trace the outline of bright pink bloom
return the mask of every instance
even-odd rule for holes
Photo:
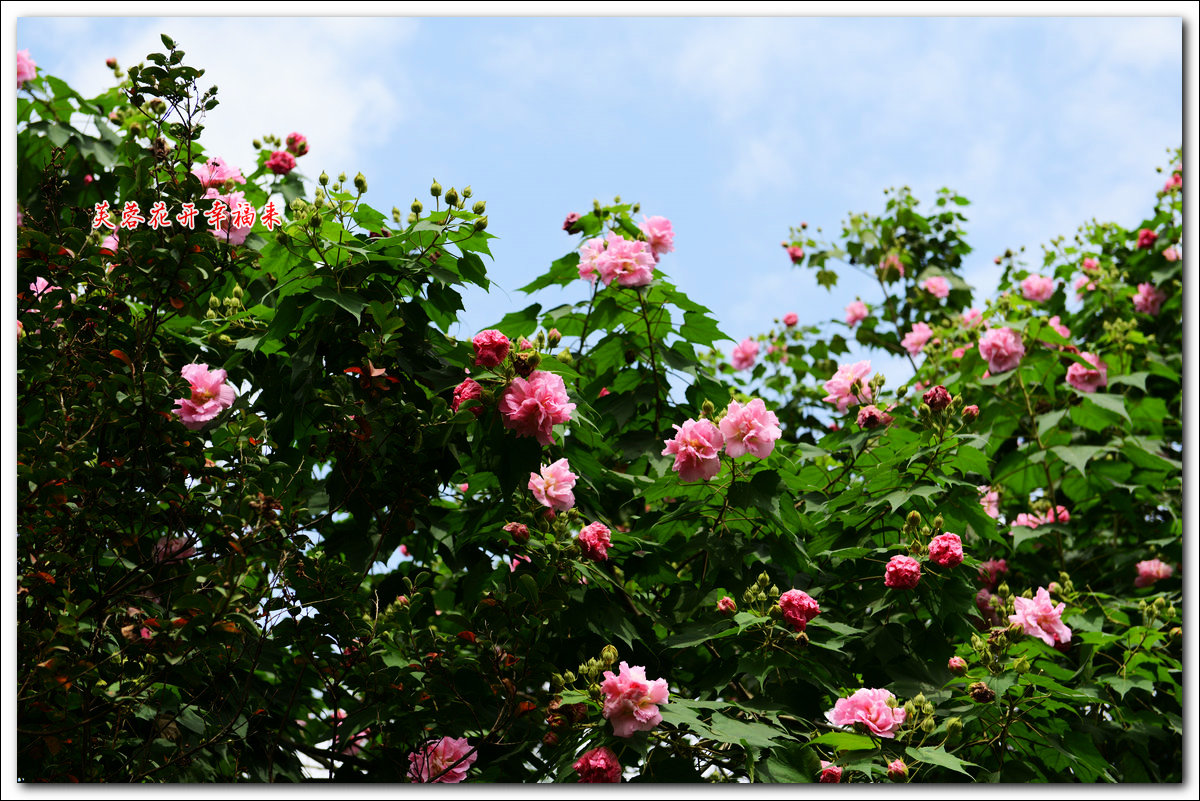
[[[961,656],[953,656],[948,661],[947,667],[949,671],[958,675],[965,673],[968,668],[967,662]]]
[[[947,280],[941,276],[933,276],[922,282],[922,287],[939,299],[947,298],[950,291],[950,286]]]
[[[1041,524],[1042,520],[1040,516],[1036,514],[1026,513],[1018,513],[1015,520],[1014,525],[1019,526],[1027,527],[1032,529],[1036,528]]]
[[[1051,278],[1035,274],[1027,276],[1022,282],[1022,294],[1028,300],[1040,303],[1050,299],[1055,289],[1055,281]]]
[[[709,480],[716,475],[720,467],[719,455],[724,443],[724,436],[715,424],[705,418],[698,421],[689,419],[682,425],[673,425],[677,432],[674,439],[665,441],[666,446],[661,455],[675,455],[675,460],[672,469],[678,473],[681,481]]]
[[[1139,230],[1137,240],[1137,248],[1142,249],[1149,249],[1153,246],[1157,238],[1157,233],[1150,229],[1143,228]]]
[[[1079,355],[1093,365],[1094,369],[1090,369],[1078,362],[1072,361],[1067,370],[1066,377],[1066,382],[1080,392],[1093,393],[1098,389],[1107,386],[1107,365],[1098,355],[1084,352]]]
[[[822,768],[818,780],[819,783],[840,783],[843,775],[843,768],[825,760],[820,760]]]
[[[509,563],[510,573],[512,573],[516,571],[522,562],[532,564],[531,558],[518,554],[512,557]]]
[[[625,287],[636,287],[648,285],[652,279],[655,260],[648,242],[628,240],[609,233],[606,248],[596,261],[596,269],[602,281],[608,287],[615,279],[619,285]]]
[[[1073,285],[1076,290],[1076,299],[1082,299],[1084,288],[1088,291],[1094,291],[1097,285],[1086,276],[1081,275],[1076,280]]]
[[[1169,578],[1173,575],[1174,569],[1171,565],[1164,563],[1158,559],[1137,562],[1138,575],[1134,582],[1134,586],[1141,588],[1153,585],[1156,581]]]
[[[288,135],[285,140],[287,150],[292,156],[299,157],[305,155],[308,151],[308,146],[306,137],[298,133],[293,132]]]
[[[932,538],[928,547],[930,559],[937,564],[946,567],[954,567],[962,563],[964,557],[961,540],[957,534],[945,533]]]
[[[465,738],[456,738],[444,737],[436,741],[431,740],[408,756],[410,764],[407,776],[412,782],[427,783],[458,783],[464,780],[469,769],[476,760],[477,754]]]
[[[1162,256],[1169,262],[1175,262],[1180,258],[1178,250],[1173,246],[1166,249],[1162,252]]]
[[[119,235],[115,232],[106,236],[102,241],[100,247],[101,254],[111,255],[115,255],[119,245]]]
[[[1072,635],[1071,629],[1062,623],[1061,617],[1065,609],[1065,603],[1060,603],[1055,607],[1046,588],[1039,587],[1034,599],[1018,597],[1013,598],[1015,613],[1008,617],[1010,623],[1019,623],[1023,627],[1026,634],[1039,637],[1048,645],[1053,646],[1057,643],[1068,643]]]
[[[29,49],[17,51],[17,88],[20,89],[25,81],[36,79],[36,64],[29,55]]]
[[[1157,315],[1167,297],[1166,294],[1149,283],[1139,283],[1137,292],[1132,299],[1136,311],[1146,314]]]
[[[1082,269],[1089,272],[1097,270],[1099,267],[1099,262],[1095,258],[1087,257],[1082,261]]]
[[[804,259],[805,254],[802,248],[798,246],[788,246],[785,244],[786,251],[793,264],[797,264]]]
[[[1165,193],[1169,193],[1177,189],[1182,188],[1182,174],[1179,172],[1173,172],[1164,185],[1162,191]]]
[[[622,769],[614,752],[608,748],[602,746],[586,752],[573,764],[574,770],[580,775],[579,783],[619,783],[622,773]]]
[[[1071,335],[1069,328],[1061,323],[1061,319],[1059,315],[1054,315],[1049,319],[1048,324],[1049,326],[1065,339],[1069,339]]]
[[[781,435],[777,417],[774,412],[766,410],[764,402],[756,397],[743,408],[736,400],[731,400],[725,415],[720,422],[720,431],[724,438],[726,454],[733,458],[737,458],[747,453],[761,459],[767,458],[775,447],[775,442]]]
[[[902,555],[894,555],[889,561],[885,570],[885,586],[897,589],[913,589],[918,585],[920,578],[920,563],[911,557]]]
[[[963,326],[969,328],[977,327],[982,321],[982,314],[979,309],[972,307],[967,310],[963,313],[962,320]]]
[[[980,485],[978,488],[981,495],[980,503],[983,507],[986,514],[994,519],[999,518],[999,493],[987,485]]]
[[[849,365],[840,365],[834,376],[824,383],[823,387],[829,394],[821,400],[836,404],[839,413],[844,413],[851,403],[864,404],[872,401],[872,391],[865,378],[870,371],[870,361],[865,360]]]
[[[606,695],[603,707],[603,716],[612,723],[614,736],[629,737],[637,731],[647,731],[655,727],[663,719],[657,706],[668,703],[669,691],[666,679],[648,680],[643,666],[630,666],[622,660],[619,667],[619,674],[615,675],[610,670],[606,670],[600,688]]]
[[[576,405],[570,402],[562,379],[559,375],[542,371],[534,371],[527,380],[516,376],[504,391],[498,404],[504,426],[516,430],[518,436],[534,436],[543,446],[553,443],[553,425],[569,422]]]
[[[482,388],[480,384],[472,379],[468,378],[454,388],[452,404],[453,411],[457,412],[462,404],[467,401],[480,401],[482,396]],[[477,402],[467,407],[477,418],[483,413],[483,406]]]
[[[475,353],[475,365],[489,369],[500,365],[508,356],[511,346],[510,340],[498,330],[490,329],[481,332],[472,339],[472,343]]]
[[[998,583],[1001,575],[1007,573],[1008,567],[1005,559],[988,560],[980,564],[979,569],[979,578],[988,589],[994,589]]]
[[[924,346],[932,336],[933,332],[930,326],[923,322],[917,322],[913,326],[909,333],[904,336],[901,343],[913,358],[922,351]]]
[[[551,464],[542,466],[539,474],[531,472],[528,486],[537,501],[543,505],[555,510],[564,511],[573,507],[575,503],[573,492],[577,477],[570,469],[567,459],[563,458]]]
[[[210,228],[210,233],[220,241],[225,241],[234,246],[243,245],[253,226],[240,226],[234,224],[234,214],[241,205],[246,202],[244,192],[232,192],[227,195],[220,194],[217,189],[211,188],[206,191],[204,198],[210,201],[219,201],[226,207],[228,215],[221,223],[219,228]]]
[[[953,400],[947,389],[942,385],[937,385],[924,393],[922,397],[923,402],[929,406],[932,411],[937,412],[942,411],[949,407]]]
[[[204,188],[219,188],[228,181],[243,184],[247,182],[238,168],[230,166],[221,157],[214,157],[204,164],[195,166],[192,171]]]
[[[607,396],[611,394],[610,390],[606,387],[602,387],[598,394],[598,398],[602,398]]]
[[[791,589],[781,595],[778,602],[783,614],[784,621],[792,627],[794,631],[801,632],[805,630],[808,622],[820,614],[821,610],[817,602],[806,593],[796,589]]]
[[[756,360],[759,350],[759,344],[750,338],[747,338],[733,348],[731,355],[731,363],[735,370],[742,370],[747,369],[753,366]]]
[[[296,165],[295,157],[289,151],[274,151],[265,163],[267,168],[277,175],[287,175]]]
[[[891,270],[895,270],[899,277],[905,276],[905,268],[897,253],[890,253],[880,262],[879,269],[886,278]]]
[[[793,312],[788,312],[783,316],[782,321],[786,326],[791,327],[796,326],[799,320],[797,313]]]
[[[593,522],[583,528],[576,539],[584,557],[596,561],[605,561],[607,557],[607,550],[611,545],[610,530],[600,522]]]
[[[857,299],[845,308],[845,321],[848,326],[853,327],[859,322],[869,316],[869,311],[866,305],[860,300]]]
[[[899,781],[907,777],[908,773],[908,767],[902,759],[897,758],[888,764],[887,774],[889,778],[894,781]]]
[[[891,425],[894,419],[893,416],[871,404],[871,405],[862,406],[859,410],[856,421],[860,428],[868,429]]]
[[[607,246],[606,240],[601,238],[594,238],[584,242],[579,248],[580,256],[578,271],[580,277],[594,284],[598,276],[597,265]]]
[[[638,227],[646,237],[654,259],[657,263],[662,254],[674,251],[674,235],[671,223],[667,218],[660,216],[644,217],[643,221]]]
[[[162,564],[180,563],[195,555],[195,549],[189,537],[171,537],[163,536],[157,542],[153,551],[153,558],[155,562]]]
[[[736,613],[737,609],[736,603],[732,597],[728,596],[725,596],[717,601],[717,608],[719,613],[727,616]]]
[[[579,220],[581,215],[576,212],[570,212],[565,219],[562,228],[565,231],[569,231],[575,223]]]
[[[1020,362],[1025,353],[1025,349],[1020,334],[1007,327],[990,329],[984,333],[979,342],[979,348],[980,354],[988,363],[989,372],[996,374],[1008,371],[1015,368]]]
[[[902,706],[891,706],[888,702],[895,702],[895,697],[888,690],[863,688],[858,690],[848,698],[837,699],[833,709],[826,712],[825,717],[832,724],[838,726],[850,726],[861,723],[874,735],[883,738],[894,738],[896,733],[905,721],[906,713]]]
[[[234,389],[226,384],[226,371],[222,369],[209,371],[207,364],[186,364],[181,371],[182,377],[190,383],[191,397],[176,400],[177,408],[171,411],[180,417],[185,427],[191,430],[199,430],[233,404],[235,397]]]

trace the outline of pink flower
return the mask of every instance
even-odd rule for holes
[[[908,767],[902,759],[897,758],[888,764],[887,774],[889,778],[894,781],[899,781],[907,777],[908,773]]]
[[[288,153],[295,157],[300,157],[304,155],[308,152],[308,146],[306,137],[298,133],[293,132],[288,135],[285,140],[286,146]]]
[[[1162,252],[1162,256],[1169,262],[1175,262],[1180,258],[1178,250],[1173,246],[1166,249]]]
[[[522,562],[532,564],[531,558],[518,554],[512,557],[509,563],[510,573],[512,573],[516,571]]]
[[[821,400],[836,404],[839,413],[844,413],[851,403],[863,404],[872,401],[872,391],[865,378],[870,371],[870,361],[864,360],[851,365],[840,365],[834,376],[824,383],[823,387],[829,394]]]
[[[1089,272],[1096,271],[1099,267],[1099,263],[1097,259],[1090,257],[1088,257],[1083,260],[1082,265],[1082,270]]]
[[[543,505],[552,509],[564,511],[573,507],[576,502],[572,491],[578,477],[571,472],[567,459],[563,458],[551,464],[542,466],[539,474],[532,472],[528,485],[536,500]]]
[[[579,220],[581,215],[576,212],[571,212],[566,217],[563,224],[562,229],[569,232],[574,224]]]
[[[709,480],[716,475],[720,468],[719,453],[724,444],[724,437],[718,427],[708,420],[702,419],[698,421],[689,419],[682,426],[674,425],[677,433],[674,439],[665,441],[666,446],[661,455],[675,455],[675,460],[672,469],[678,473],[681,481]]]
[[[234,226],[234,213],[245,201],[245,192],[232,192],[224,196],[215,188],[211,188],[206,191],[204,198],[210,201],[218,201],[224,205],[228,215],[221,223],[219,228],[210,228],[210,233],[220,241],[225,241],[234,246],[242,245],[251,231],[251,226]]]
[[[885,586],[897,589],[911,589],[916,587],[920,579],[920,564],[913,558],[902,555],[895,555],[889,561],[885,570]]]
[[[509,339],[499,331],[494,329],[490,329],[481,332],[472,339],[472,343],[475,353],[475,365],[489,369],[500,365],[508,356],[511,346]]]
[[[1020,335],[1008,327],[990,329],[984,333],[979,342],[979,348],[980,354],[988,363],[989,372],[996,374],[1011,370],[1019,364],[1025,352],[1024,346]]]
[[[655,259],[647,242],[628,240],[609,233],[605,250],[597,258],[595,267],[606,287],[616,280],[619,285],[625,287],[636,287],[648,285],[652,279]]]
[[[962,323],[964,327],[971,328],[975,327],[982,322],[982,314],[979,309],[972,307],[964,312],[962,318]]]
[[[619,674],[615,676],[611,670],[606,670],[600,688],[606,695],[603,707],[603,716],[612,723],[614,736],[629,737],[637,731],[647,731],[655,727],[663,719],[657,706],[668,703],[669,691],[666,679],[647,680],[644,666],[630,666],[622,660],[619,667]]]
[[[265,163],[267,168],[277,175],[287,175],[296,165],[295,157],[289,151],[274,151]]]
[[[153,560],[160,564],[169,564],[180,563],[195,555],[195,549],[189,537],[169,537],[165,536],[158,539],[153,551]]]
[[[1026,527],[1033,529],[1037,528],[1043,521],[1040,516],[1036,514],[1018,513],[1015,520],[1014,525]]]
[[[736,613],[737,609],[736,603],[732,597],[728,596],[725,596],[717,601],[717,608],[719,613],[727,616]]]
[[[894,419],[893,416],[871,404],[861,407],[858,413],[856,421],[860,428],[869,429],[876,428],[882,426],[890,426]]]
[[[797,264],[804,259],[805,254],[802,248],[798,246],[789,246],[785,244],[786,251],[792,263]]]
[[[106,236],[102,241],[100,247],[101,254],[111,255],[115,255],[119,245],[119,237],[115,232]]]
[[[674,251],[674,235],[671,223],[667,218],[660,216],[644,217],[643,221],[638,227],[646,237],[654,259],[657,263],[662,254]]]
[[[1085,352],[1078,354],[1093,365],[1094,369],[1090,369],[1078,362],[1072,361],[1067,370],[1066,377],[1066,382],[1080,392],[1093,393],[1098,389],[1107,386],[1107,367],[1104,361],[1097,355]]]
[[[986,587],[978,591],[975,600],[976,607],[987,624],[994,626],[1000,625],[1001,621],[1001,615],[999,610],[992,604],[993,596]]]
[[[949,407],[953,400],[947,389],[942,385],[937,385],[923,394],[922,398],[923,402],[929,406],[932,411],[937,412],[942,411]]]
[[[182,377],[190,383],[191,397],[176,400],[177,408],[171,411],[179,415],[185,427],[193,431],[202,429],[206,424],[231,406],[235,398],[234,389],[226,384],[226,371],[222,369],[209,371],[207,364],[187,364],[181,370]]]
[[[1022,281],[1022,294],[1028,300],[1040,303],[1050,299],[1055,289],[1054,279],[1035,274],[1027,277]]]
[[[576,405],[570,402],[562,378],[556,374],[536,370],[527,380],[516,376],[504,391],[498,405],[504,426],[516,430],[518,436],[534,436],[543,446],[553,443],[553,425],[569,422]]]
[[[370,738],[370,729],[364,729],[345,741],[345,747],[339,752],[345,755],[354,756],[362,751],[362,745]],[[341,721],[347,717],[347,713],[341,709],[336,709],[332,715],[335,735],[334,740],[343,739],[338,735],[337,730]]]
[[[957,359],[961,359],[966,353],[966,352],[974,347],[974,343],[969,343],[963,346],[953,349],[952,356]]]
[[[1039,587],[1033,600],[1020,597],[1013,598],[1015,613],[1008,616],[1010,623],[1019,623],[1026,634],[1040,638],[1048,645],[1053,646],[1057,643],[1068,643],[1072,635],[1071,629],[1062,623],[1061,618],[1066,603],[1060,603],[1055,607],[1046,588]]]
[[[1158,559],[1137,562],[1138,575],[1134,582],[1134,586],[1141,588],[1153,585],[1156,581],[1168,578],[1173,575],[1174,569],[1171,565],[1164,563]]]
[[[897,278],[905,276],[905,268],[897,253],[890,253],[879,263],[879,270],[885,277],[889,277],[890,273],[894,270]]]
[[[456,738],[444,737],[436,741],[431,740],[408,756],[410,766],[407,774],[410,781],[424,783],[458,783],[464,780],[469,769],[476,760],[477,754],[465,738]]]
[[[805,630],[808,622],[819,615],[821,611],[817,602],[806,593],[797,589],[791,589],[781,595],[778,602],[783,614],[784,621],[792,627],[794,631],[801,632]]]
[[[973,404],[964,407],[962,411],[962,417],[965,422],[969,423],[974,421],[980,415],[980,410],[978,406]]]
[[[29,49],[17,51],[17,88],[20,89],[25,81],[36,79],[36,64],[29,55]]]
[[[516,543],[524,543],[528,541],[530,536],[527,525],[517,522],[511,522],[503,526],[503,530],[511,535]]]
[[[607,557],[607,550],[611,545],[610,530],[600,522],[593,522],[583,528],[576,539],[584,557],[596,561],[605,561]]]
[[[1162,191],[1165,193],[1173,192],[1174,190],[1182,188],[1182,174],[1178,172],[1173,172],[1169,179],[1165,183]]]
[[[947,280],[941,276],[935,276],[927,279],[922,283],[922,287],[939,299],[947,298],[950,291],[950,286]]]
[[[894,738],[898,729],[905,723],[906,711],[900,706],[893,706],[888,702],[895,703],[895,698],[891,692],[883,689],[861,688],[848,698],[837,699],[833,709],[826,712],[825,717],[832,724],[838,726],[851,726],[855,724],[861,724],[874,735],[883,738]]]
[[[788,327],[793,327],[798,324],[799,319],[796,312],[787,312],[782,319],[783,323]]]
[[[980,564],[979,569],[979,578],[988,589],[995,589],[1001,575],[1007,573],[1008,567],[1005,559],[988,560]]]
[[[1138,234],[1136,247],[1140,249],[1147,249],[1152,248],[1157,238],[1157,233],[1150,229],[1144,228],[1139,230]]]
[[[857,299],[845,308],[845,321],[848,326],[853,327],[859,322],[869,316],[869,311],[866,305],[860,300]]]
[[[472,379],[468,378],[454,388],[452,404],[452,410],[457,412],[462,404],[467,401],[477,401],[467,407],[477,418],[482,414],[483,408],[480,402],[482,395],[482,388],[480,384]]]
[[[937,564],[946,567],[954,567],[962,563],[964,557],[961,540],[957,534],[945,533],[932,538],[928,547],[930,559]]]
[[[750,338],[747,338],[733,348],[731,355],[731,363],[735,370],[744,370],[753,366],[756,360],[759,349],[759,344]]]
[[[958,656],[953,656],[948,660],[947,669],[954,674],[961,675],[967,671],[968,665],[964,658]]]
[[[611,394],[610,390],[606,387],[602,387],[598,394],[597,398],[602,398],[607,396]]]
[[[819,783],[840,783],[843,775],[843,768],[839,766],[834,765],[830,762],[825,760],[820,760],[822,768],[818,780]]]
[[[574,770],[580,775],[579,783],[616,783],[620,781],[622,769],[614,752],[608,748],[602,746],[586,752],[573,764]]]
[[[775,448],[775,442],[781,435],[777,417],[773,412],[766,410],[764,402],[756,398],[743,407],[735,400],[731,401],[719,427],[725,442],[725,452],[733,459],[749,453],[760,459],[766,459]]]
[[[1076,299],[1082,299],[1084,288],[1088,291],[1094,291],[1097,285],[1086,276],[1081,275],[1076,280],[1073,285],[1076,290]]]
[[[980,485],[978,488],[981,495],[980,502],[986,514],[994,519],[999,518],[999,493],[987,485]]]
[[[228,181],[242,184],[247,183],[238,168],[228,165],[222,158],[214,157],[205,164],[194,167],[192,172],[199,180],[204,188],[219,188]]]
[[[1164,293],[1149,283],[1139,283],[1138,292],[1132,298],[1135,309],[1141,313],[1153,315],[1157,315],[1167,297]]]
[[[923,322],[917,322],[913,326],[909,333],[904,336],[901,343],[910,355],[914,357],[922,351],[924,346],[932,336],[933,332],[929,325]]]
[[[1069,328],[1061,323],[1060,315],[1054,315],[1049,319],[1048,324],[1049,326],[1065,339],[1069,339],[1071,335]]]
[[[578,271],[580,277],[594,284],[598,276],[597,265],[607,246],[607,240],[600,238],[594,238],[584,242],[579,248],[580,256]]]

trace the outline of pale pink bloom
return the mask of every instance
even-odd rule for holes
[[[1013,525],[1027,527],[1032,529],[1036,528],[1043,522],[1041,517],[1034,513],[1018,513]]]
[[[799,320],[797,313],[793,312],[788,312],[783,316],[782,320],[785,325],[789,327],[795,326]]]
[[[458,783],[464,780],[469,769],[476,760],[477,754],[465,738],[456,738],[444,737],[436,741],[431,740],[408,756],[410,764],[407,776],[412,782],[429,783]]]
[[[999,493],[987,485],[980,485],[978,488],[981,495],[980,502],[986,514],[994,519],[999,518]]]
[[[675,460],[672,469],[676,471],[682,481],[709,480],[718,473],[720,466],[719,454],[724,444],[724,437],[718,427],[708,420],[702,419],[698,421],[689,419],[682,425],[673,425],[677,432],[674,439],[665,441],[666,446],[661,455],[675,455]]]
[[[805,255],[804,250],[798,246],[788,246],[785,244],[786,251],[793,264],[797,264],[802,261]]]
[[[1135,309],[1141,313],[1153,315],[1157,315],[1167,297],[1166,294],[1149,283],[1139,283],[1138,292],[1132,298]]]
[[[600,522],[593,522],[583,528],[578,535],[577,540],[583,556],[596,561],[605,561],[607,557],[607,550],[611,545],[610,530]]]
[[[1027,276],[1022,282],[1022,294],[1028,300],[1041,303],[1051,298],[1055,289],[1055,281],[1051,278],[1035,274]]]
[[[972,307],[964,312],[962,318],[962,323],[964,327],[971,328],[975,327],[982,322],[982,313],[979,309]]]
[[[889,561],[885,570],[885,586],[897,589],[912,589],[918,585],[920,578],[920,563],[911,557],[903,555],[894,555]]]
[[[1182,174],[1178,172],[1173,172],[1170,177],[1165,183],[1162,191],[1165,193],[1170,193],[1177,189],[1182,188]]]
[[[825,760],[819,760],[822,768],[817,782],[822,783],[840,783],[843,775],[843,768]]]
[[[1077,300],[1083,298],[1083,290],[1094,291],[1097,285],[1086,276],[1081,275],[1075,280],[1074,285]]]
[[[211,228],[210,233],[220,241],[225,241],[234,246],[242,245],[251,231],[251,226],[238,226],[234,224],[234,214],[241,205],[246,202],[244,192],[232,192],[227,195],[220,194],[217,189],[211,188],[206,191],[204,198],[211,201],[218,201],[226,207],[227,215],[218,228]]]
[[[472,342],[475,354],[475,365],[489,369],[500,365],[507,357],[511,348],[511,341],[498,330],[490,329],[481,332],[473,337]]]
[[[1092,393],[1098,389],[1107,386],[1107,366],[1099,355],[1084,352],[1079,355],[1093,365],[1094,369],[1090,369],[1078,362],[1072,361],[1067,370],[1066,377],[1067,383],[1081,392]]]
[[[1062,623],[1061,617],[1065,609],[1065,603],[1060,603],[1055,607],[1046,588],[1039,587],[1034,599],[1018,597],[1013,598],[1015,613],[1008,616],[1010,623],[1019,623],[1026,634],[1040,638],[1048,645],[1053,646],[1057,643],[1068,643],[1072,635],[1071,629]]]
[[[100,247],[101,252],[110,255],[115,255],[116,252],[119,246],[119,238],[116,232],[113,232],[105,237],[102,241]]]
[[[1082,263],[1082,269],[1089,272],[1096,271],[1099,267],[1099,263],[1097,259],[1090,257],[1086,257]]]
[[[717,607],[719,613],[727,616],[736,613],[737,609],[736,603],[732,597],[728,596],[725,596],[718,600]]]
[[[528,486],[537,501],[543,505],[555,510],[564,511],[573,507],[575,503],[573,492],[577,477],[570,469],[567,459],[563,458],[551,464],[542,466],[539,474],[531,472]]]
[[[966,352],[974,347],[974,343],[969,343],[965,345],[952,350],[952,356],[957,359],[961,359],[966,353]]]
[[[25,81],[36,79],[36,64],[29,55],[29,49],[17,51],[17,88],[20,89]]]
[[[913,326],[909,333],[904,336],[901,343],[910,355],[914,357],[922,351],[925,345],[932,336],[933,332],[930,326],[923,322],[917,322]]]
[[[933,537],[929,544],[928,548],[930,559],[937,564],[946,567],[954,567],[962,563],[964,557],[961,540],[957,534],[945,533],[940,535]]]
[[[469,489],[469,483],[464,482],[457,485],[458,488],[461,493],[467,493]]]
[[[752,339],[747,338],[733,348],[731,355],[731,364],[737,370],[742,370],[747,369],[753,366],[756,360],[759,350],[759,344]]]
[[[157,541],[153,551],[153,558],[155,562],[162,564],[180,563],[195,555],[195,549],[189,537],[171,537],[163,536]]]
[[[896,703],[892,692],[882,689],[861,688],[848,698],[837,699],[833,709],[826,712],[825,716],[829,723],[838,726],[851,726],[855,724],[862,724],[874,735],[883,738],[893,738],[905,721],[906,713],[901,705],[893,706],[888,702]]]
[[[867,375],[870,371],[870,360],[865,360],[849,365],[840,365],[834,376],[822,385],[829,394],[821,400],[835,404],[839,413],[844,413],[851,403],[864,404],[872,401],[872,391],[866,380]]]
[[[922,282],[922,287],[939,299],[947,298],[950,291],[950,286],[947,280],[941,276],[933,276]]]
[[[586,241],[579,247],[580,257],[578,272],[580,277],[589,281],[594,284],[598,276],[597,265],[600,257],[605,251],[607,244],[605,240],[597,237]]]
[[[796,589],[791,589],[781,595],[778,602],[785,622],[792,627],[794,631],[801,632],[805,630],[808,622],[819,615],[821,611],[817,601],[803,591]]]
[[[979,577],[988,589],[995,589],[1001,575],[1007,573],[1008,567],[1005,559],[998,560],[988,560],[980,564],[979,569]]]
[[[1178,250],[1173,246],[1166,249],[1162,252],[1163,257],[1169,262],[1175,262],[1180,258]]]
[[[189,382],[191,391],[190,397],[176,400],[177,408],[172,410],[174,414],[179,415],[184,426],[190,430],[199,430],[233,404],[235,397],[234,389],[226,384],[226,371],[222,369],[209,370],[206,363],[184,365],[181,371],[182,377]]]
[[[1069,328],[1061,323],[1060,315],[1053,315],[1048,322],[1049,326],[1065,339],[1070,339],[1071,334]]]
[[[893,416],[883,410],[878,409],[874,404],[860,407],[857,417],[856,422],[860,428],[868,429],[891,425],[894,420]]]
[[[674,251],[674,235],[671,222],[667,218],[660,216],[644,217],[643,221],[638,227],[646,237],[654,259],[657,263],[662,254]]]
[[[1137,248],[1142,249],[1147,249],[1152,248],[1158,236],[1156,232],[1150,229],[1143,228],[1139,230],[1137,240]]]
[[[293,132],[288,135],[285,140],[287,151],[292,155],[299,158],[308,152],[308,146],[306,137],[298,133]]]
[[[898,781],[907,777],[908,771],[907,765],[902,759],[898,758],[888,764],[887,774],[889,778],[894,781]]]
[[[480,402],[482,397],[482,388],[480,384],[472,379],[468,378],[453,389],[452,410],[457,412],[465,401],[475,401],[467,407],[477,418],[482,414],[483,408]]]
[[[621,779],[622,769],[614,752],[608,748],[602,746],[586,752],[574,763],[573,768],[580,775],[579,783],[617,783]]]
[[[1138,575],[1134,582],[1134,586],[1139,588],[1151,586],[1157,581],[1171,577],[1175,571],[1171,565],[1164,563],[1158,559],[1137,562]]]
[[[899,277],[903,277],[905,273],[905,268],[897,253],[889,253],[885,258],[881,260],[879,267],[880,271],[886,276],[890,270],[894,270],[898,273]]]
[[[239,169],[230,165],[223,159],[219,157],[213,157],[206,164],[198,165],[192,169],[192,174],[198,178],[204,188],[219,188],[228,181],[243,184],[247,182]]]
[[[726,454],[733,458],[737,458],[747,453],[761,459],[767,458],[775,447],[775,442],[782,434],[776,413],[766,410],[763,400],[755,398],[743,407],[735,400],[730,401],[727,411],[720,423],[720,430],[724,438]]]
[[[984,333],[979,342],[980,355],[986,360],[991,373],[1001,373],[1015,368],[1020,362],[1025,353],[1025,349],[1020,334],[1007,327],[990,329]]]
[[[286,175],[296,167],[296,160],[292,153],[286,151],[274,151],[265,163],[265,167],[277,175]]]
[[[531,558],[519,554],[512,557],[509,564],[510,569],[510,573],[515,572],[522,562],[532,564]]]
[[[845,321],[848,326],[853,327],[859,322],[869,316],[869,311],[866,305],[860,300],[857,299],[845,308]]]
[[[553,425],[569,422],[576,405],[570,402],[562,379],[559,375],[542,371],[534,371],[527,380],[516,376],[504,391],[498,404],[504,427],[516,430],[518,436],[534,436],[543,446],[553,443]]]
[[[652,279],[655,260],[647,242],[628,240],[609,233],[606,248],[596,261],[596,269],[602,281],[608,287],[615,279],[619,285],[625,287],[636,287],[648,285]]]
[[[630,666],[623,660],[619,666],[619,674],[614,675],[612,671],[606,669],[600,688],[606,695],[603,707],[603,716],[612,723],[614,736],[629,737],[636,732],[650,730],[663,720],[658,706],[668,703],[669,691],[666,679],[648,680],[643,666]]]

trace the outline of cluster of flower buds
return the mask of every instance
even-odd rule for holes
[[[756,578],[756,583],[746,588],[742,596],[745,603],[760,614],[769,614],[779,617],[781,613],[775,604],[781,593],[778,587],[771,583],[770,576],[764,571]]]

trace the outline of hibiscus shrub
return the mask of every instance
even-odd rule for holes
[[[19,105],[17,374],[18,772],[23,780],[296,781],[317,777],[382,781],[1180,781],[1182,776],[1181,506],[1181,188],[1173,172],[1150,217],[1133,228],[1094,224],[1048,248],[1036,270],[1006,253],[1000,296],[977,306],[964,279],[966,200],[947,190],[925,211],[906,189],[890,195],[883,214],[852,217],[834,243],[794,228],[786,255],[830,287],[845,269],[865,271],[879,286],[838,321],[801,326],[795,313],[734,347],[730,363],[713,347],[733,340],[671,279],[672,225],[621,200],[566,217],[572,246],[524,291],[563,293],[561,306],[528,305],[465,339],[453,336],[466,283],[488,289],[485,204],[435,181],[426,200],[387,214],[367,205],[367,178],[303,174],[319,146],[298,133],[264,139],[247,172],[202,149],[200,121],[218,102],[166,35],[164,48],[90,100],[26,62]],[[848,359],[849,343],[908,360],[913,378],[891,391],[867,359]]]

